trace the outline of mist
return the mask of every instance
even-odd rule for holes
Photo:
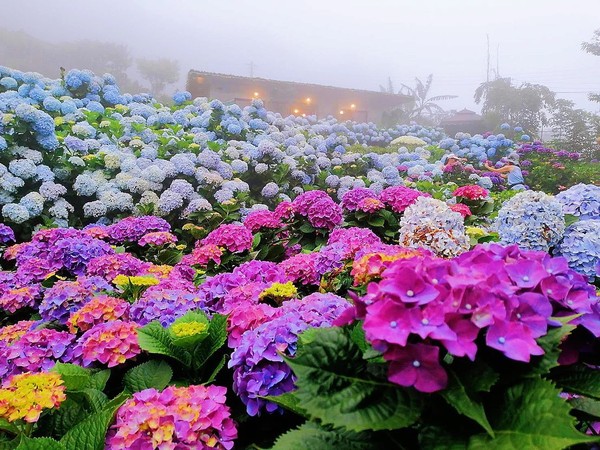
[[[600,6],[596,0],[561,1],[557,0],[505,1],[437,0],[422,2],[386,0],[375,2],[330,0],[293,3],[270,0],[253,1],[247,0],[182,0],[178,1],[138,0],[75,3],[67,0],[54,0],[51,5],[41,0],[28,0],[26,10],[21,3],[8,2],[2,8],[0,27],[12,32],[20,31],[54,44],[85,40],[115,43],[126,46],[132,59],[167,58],[178,62],[179,79],[165,88],[169,93],[185,87],[185,75],[190,69],[378,91],[390,78],[397,90],[402,84],[412,85],[416,76],[422,79],[433,73],[432,95],[457,95],[455,99],[440,103],[446,109],[481,109],[473,100],[474,89],[487,79],[487,34],[490,41],[490,76],[511,77],[514,81],[542,84],[557,93],[557,97],[573,100],[578,108],[597,112],[599,104],[588,101],[587,94],[600,88],[600,59],[582,51],[581,46],[599,26]],[[134,73],[133,77],[147,91],[150,85]],[[55,61],[56,71],[49,76],[58,77],[61,61]],[[0,52],[7,43],[0,41]]]

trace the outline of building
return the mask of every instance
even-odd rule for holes
[[[412,97],[403,95],[319,85],[222,74],[192,70],[188,72],[187,89],[194,97],[205,97],[238,104],[243,107],[249,105],[254,97],[264,101],[266,108],[284,115],[316,115],[320,117],[331,115],[341,120],[353,120],[361,122],[379,122],[384,112],[413,101]]]
[[[440,125],[448,135],[453,137],[457,132],[464,132],[472,134],[481,134],[486,131],[482,116],[473,111],[464,108],[463,110],[456,112],[452,115],[441,122]]]

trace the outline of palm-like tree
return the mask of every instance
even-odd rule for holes
[[[428,98],[429,92],[431,88],[433,77],[431,73],[423,83],[419,78],[415,78],[416,83],[414,88],[404,84],[396,94],[407,95],[413,98],[412,108],[406,112],[406,119],[419,121],[434,122],[445,114],[444,109],[435,102],[458,98],[454,95],[441,95]],[[393,94],[396,93],[392,80],[388,78],[387,86],[380,85],[380,91]]]
[[[413,120],[420,118],[434,118],[445,113],[444,109],[435,102],[437,102],[457,98],[457,95],[440,95],[428,98],[429,92],[432,84],[433,74],[429,74],[424,84],[419,78],[415,78],[416,86],[412,88],[402,83],[402,87],[399,93],[413,97],[414,101],[414,106],[411,115]]]

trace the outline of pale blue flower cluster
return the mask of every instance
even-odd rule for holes
[[[597,275],[596,270],[597,265],[600,264],[600,220],[582,220],[571,225],[565,230],[564,237],[555,250],[555,255],[565,257],[568,261],[571,268],[582,274],[588,276],[592,282]]]
[[[561,204],[553,197],[542,192],[532,191],[525,191],[519,193],[504,203],[498,214],[495,225],[503,245],[517,244],[523,249],[548,251],[558,243],[562,237],[565,229],[565,222]]]
[[[562,204],[564,213],[576,216],[583,220],[586,219],[600,219],[600,187],[593,185],[580,183],[556,195],[556,199]]]

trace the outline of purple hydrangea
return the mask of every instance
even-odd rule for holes
[[[186,312],[190,310],[203,308],[203,303],[200,296],[183,290],[169,289],[163,289],[159,291],[146,291],[142,297],[132,304],[130,311],[130,319],[143,326],[157,319],[165,327],[170,325],[179,317],[183,316]]]

